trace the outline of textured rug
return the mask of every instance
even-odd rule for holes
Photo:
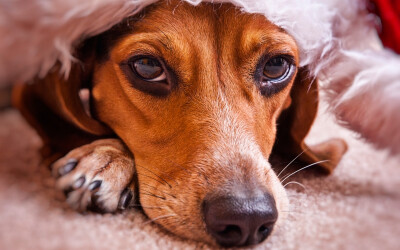
[[[322,109],[308,140],[311,144],[333,136],[345,138],[349,144],[349,150],[335,172],[329,176],[322,176],[309,171],[304,171],[294,175],[292,180],[302,183],[304,188],[297,185],[288,185],[287,189],[291,204],[285,225],[275,232],[267,241],[255,248],[260,249],[400,249],[400,165],[399,160],[388,158],[384,152],[379,152],[356,138],[354,134],[338,126]],[[46,168],[40,167],[40,158],[38,152],[40,141],[38,137],[15,110],[9,109],[0,112],[0,250],[27,249],[145,249],[191,249],[195,248],[208,249],[208,245],[184,240],[170,234],[155,224],[147,223],[148,219],[140,210],[133,209],[122,214],[80,214],[68,208],[61,193],[53,188],[54,182]]]

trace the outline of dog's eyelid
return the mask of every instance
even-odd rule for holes
[[[141,58],[148,58],[156,60],[160,62],[161,63],[163,62],[162,58],[161,58],[158,56],[148,52],[144,51],[138,51],[140,52],[135,52],[130,55],[129,56],[127,59],[123,60],[120,64],[129,64]]]
[[[296,57],[293,51],[292,50],[284,49],[280,49],[276,50],[266,50],[260,57],[259,62],[262,63],[266,63],[269,59],[280,56],[281,57],[285,58],[287,60],[292,64],[294,64],[297,68],[298,61],[297,63]]]
[[[159,57],[159,52],[156,50],[149,49],[145,48],[140,48],[142,49],[135,49],[131,51],[127,52],[127,54],[123,57],[126,58],[119,62],[120,65],[124,64],[128,64],[136,59],[137,59],[141,57],[146,57],[153,58],[160,61],[161,63],[163,60],[163,59],[160,55]]]
[[[165,71],[161,74],[161,75],[153,79],[149,79],[146,81],[155,82],[162,82],[166,80],[167,78]]]
[[[264,63],[265,63],[271,59],[273,58],[280,57],[281,57],[288,61],[288,63],[293,64],[291,65],[296,65],[297,63],[294,56],[290,53],[286,52],[280,52],[276,53],[267,53],[262,59]]]

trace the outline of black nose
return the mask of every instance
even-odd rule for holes
[[[277,219],[278,215],[274,198],[266,192],[263,196],[250,198],[238,197],[220,197],[209,199],[204,201],[204,217],[208,232],[213,236],[220,245],[229,247],[230,246],[245,246],[257,244],[266,239],[270,234]]]

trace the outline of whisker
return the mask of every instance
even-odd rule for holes
[[[285,188],[287,185],[292,184],[296,184],[300,186],[305,189],[306,189],[304,185],[298,182],[294,181],[291,181],[282,186]]]
[[[141,183],[141,185],[144,185],[150,187],[154,189],[158,189],[154,186],[150,185],[146,183]]]
[[[163,200],[167,200],[165,199],[167,198],[160,196],[150,193],[144,192],[140,192],[140,195],[145,195],[152,196],[156,198],[159,198]]]
[[[283,179],[289,176],[291,173],[288,173],[286,174],[281,178]]]
[[[147,175],[136,172],[138,175],[141,175],[154,180],[163,185],[165,185],[165,183],[164,183],[159,180]],[[172,188],[169,184],[168,186],[171,188]]]
[[[279,177],[284,171],[285,170],[297,159],[305,152],[308,151],[306,150],[308,149],[304,150],[299,154],[290,162],[281,170],[277,176],[279,179]]]
[[[136,207],[150,209],[163,209],[167,207],[157,206],[149,206],[135,205],[131,205],[128,207]]]
[[[308,168],[318,164],[321,163],[329,161],[330,160],[321,160],[323,161],[319,161],[308,165],[292,173],[286,177],[281,181],[282,183],[288,178],[301,171]]]
[[[157,177],[161,179],[163,181],[171,188],[173,187],[163,178],[152,171],[148,169],[143,166],[139,165],[135,165],[142,168],[153,174]]]
[[[174,198],[176,198],[176,196],[166,192],[164,192],[160,190],[156,189],[157,191],[163,194],[168,195]],[[152,191],[141,189],[147,192],[151,192]],[[153,187],[149,185],[148,185],[146,186]],[[146,183],[142,183],[142,185],[144,184]]]
[[[167,160],[175,166],[178,167],[186,172],[190,175],[190,172],[185,168],[179,164],[175,162],[170,159],[166,158]]]
[[[145,225],[146,225],[155,221],[161,219],[169,217],[174,217],[178,215],[175,214],[169,214],[161,216],[160,216],[152,219],[142,224]]]
[[[163,171],[161,170],[160,170],[162,174],[166,175],[168,178],[168,180],[172,180],[173,181],[178,185],[178,183],[172,176],[171,178],[171,174]],[[152,173],[158,177],[166,181],[165,179],[161,178],[162,177],[158,175],[153,172],[147,168],[143,167],[145,166],[139,165],[138,166],[143,168],[151,173]]]

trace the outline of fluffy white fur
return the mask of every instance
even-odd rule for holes
[[[301,66],[308,66],[311,76],[323,79],[325,89],[330,93],[330,101],[333,112],[351,128],[357,131],[380,148],[389,148],[393,154],[400,153],[400,86],[400,58],[391,53],[383,50],[371,25],[371,17],[367,15],[364,9],[363,1],[343,0],[205,0],[213,3],[230,2],[240,7],[246,12],[263,14],[271,21],[284,29],[295,38],[300,48]],[[86,38],[100,33],[157,0],[22,0],[0,0],[0,85],[9,84],[18,81],[26,81],[36,75],[44,76],[58,60],[62,66],[62,72],[67,76],[75,59],[71,56],[74,46]],[[185,0],[195,5],[202,0]]]
[[[327,87],[331,108],[339,119],[345,122],[345,125],[353,130],[358,132],[367,140],[374,143],[377,148],[388,148],[390,153],[394,155],[400,154],[400,57],[388,51],[370,51],[366,52],[352,51],[342,51],[343,60],[329,71],[334,74],[336,69],[335,78],[330,81]]]

